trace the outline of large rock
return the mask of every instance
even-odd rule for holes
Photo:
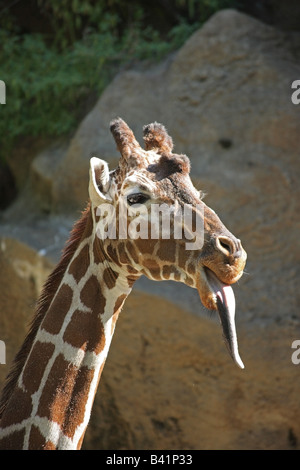
[[[120,74],[106,90],[96,105],[79,127],[61,164],[55,183],[56,205],[61,208],[75,204],[79,207],[87,196],[87,172],[90,155],[94,153],[115,165],[118,155],[108,128],[109,120],[118,115],[124,118],[140,137],[142,125],[157,119],[166,125],[174,139],[177,151],[187,153],[192,160],[193,176],[198,178],[203,187],[220,187],[231,191],[236,187],[250,191],[252,171],[257,171],[257,164],[269,168],[275,159],[282,162],[280,169],[288,164],[297,150],[297,135],[299,120],[298,109],[291,102],[291,83],[299,74],[299,65],[294,56],[296,36],[290,37],[251,18],[231,10],[218,13],[187,41],[179,52],[160,65],[144,71],[130,70]]]
[[[13,358],[23,342],[32,316],[36,300],[41,290],[46,277],[49,275],[52,265],[46,258],[42,257],[31,248],[17,240],[13,238],[1,236],[0,239],[0,283],[1,287],[0,304],[0,340],[4,341],[6,348],[6,364],[0,365],[0,391],[5,378],[8,373]]]
[[[59,211],[58,217],[27,224],[26,230],[19,222],[7,229],[37,248],[49,253],[41,244],[48,224],[54,239],[70,211],[82,209],[87,198],[88,165],[91,153],[108,160],[112,167],[117,162],[118,154],[108,128],[110,120],[119,114],[141,139],[143,125],[154,120],[164,123],[173,137],[177,152],[187,153],[192,162],[192,175],[197,186],[208,193],[206,201],[235,235],[241,238],[248,253],[247,271],[235,289],[237,300],[237,325],[241,355],[246,367],[243,372],[235,368],[223,346],[219,327],[205,316],[196,292],[182,285],[142,281],[128,300],[118,324],[97,397],[91,423],[85,441],[86,448],[144,448],[235,449],[299,448],[300,416],[298,403],[299,367],[292,362],[292,341],[300,339],[299,302],[299,212],[300,206],[298,138],[300,121],[299,108],[291,103],[291,82],[300,78],[299,53],[299,35],[289,36],[233,10],[226,10],[215,15],[175,54],[162,64],[147,70],[131,70],[121,73],[105,91],[95,107],[83,121],[66,151],[61,147],[42,154],[32,163],[30,178],[32,184],[17,213],[35,199],[46,212]]]
[[[240,349],[247,368],[242,371],[234,365],[222,341],[219,325],[207,317],[199,318],[161,298],[134,290],[128,299],[118,321],[110,352],[103,373],[84,444],[87,449],[240,449],[299,449],[300,424],[299,419],[299,370],[291,361],[290,338],[294,336],[292,328],[277,325],[265,330],[257,328],[255,335],[249,334],[247,323],[239,329]]]
[[[118,115],[126,120],[140,139],[142,125],[155,120],[164,122],[174,140],[177,152],[184,152],[191,158],[192,176],[198,187],[207,192],[206,202],[217,211],[226,225],[242,239],[249,256],[247,273],[239,288],[242,306],[241,317],[251,325],[277,321],[292,322],[298,318],[296,276],[299,269],[295,262],[299,229],[296,215],[299,211],[299,160],[298,137],[300,121],[299,109],[291,101],[291,82],[300,75],[299,62],[295,60],[295,43],[300,43],[300,36],[289,36],[233,10],[226,10],[218,13],[190,38],[180,51],[162,64],[147,71],[131,70],[120,74],[106,90],[90,114],[84,119],[59,165],[53,185],[54,206],[63,210],[82,206],[87,197],[89,155],[96,154],[115,165],[118,157],[108,126],[110,119]]]

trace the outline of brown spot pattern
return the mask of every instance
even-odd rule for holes
[[[1,422],[1,427],[5,427],[12,424],[20,423],[31,415],[32,407],[31,395],[27,392],[23,391],[17,386],[14,391],[8,404],[6,409],[6,413],[3,416]]]
[[[40,399],[38,410],[38,415],[41,417],[45,417],[60,424],[63,422],[66,409],[69,404],[71,394],[74,387],[77,372],[77,368],[65,360],[61,353],[56,359],[51,369],[42,393]]]
[[[108,288],[108,289],[112,289],[115,286],[117,278],[118,278],[119,274],[111,268],[109,267],[105,269],[103,273],[103,280]]]
[[[102,351],[105,345],[105,338],[103,330],[103,326],[101,320],[97,314],[83,312],[79,310],[75,310],[63,336],[63,340],[74,347],[91,352],[93,351],[97,354]]]
[[[187,275],[185,279],[185,283],[190,286],[193,286],[194,285],[194,281],[191,277]]]
[[[89,308],[94,312],[101,314],[103,315],[106,302],[106,300],[102,293],[100,285],[98,280],[96,276],[92,275],[87,281],[81,291],[80,298],[84,305]]]
[[[85,213],[83,214],[85,217],[85,226],[83,234],[83,238],[87,238],[91,236],[93,232],[94,226],[92,215],[90,209],[90,205],[87,206],[86,215]]]
[[[73,393],[66,413],[65,420],[63,427],[63,433],[72,438],[76,430],[77,426],[81,424],[84,418],[85,409],[85,405],[87,401],[89,396],[91,383],[93,379],[94,375],[94,370],[91,370],[86,367],[79,368],[76,378],[75,385],[73,389]]]
[[[165,279],[169,279],[171,275],[175,274],[174,275],[174,279],[177,281],[179,281],[181,277],[181,275],[180,273],[175,266],[172,266],[167,265],[163,266],[163,276]]]
[[[162,243],[161,242],[160,247],[157,252],[157,255],[162,261],[175,262],[176,258],[176,246],[174,242],[170,243]]]
[[[97,264],[103,263],[105,259],[105,255],[104,254],[103,249],[101,246],[99,238],[96,236],[93,243],[93,250],[94,262]]]
[[[47,443],[44,437],[39,430],[34,424],[31,428],[29,439],[29,450],[37,450],[41,449],[48,450],[55,450],[55,446],[51,443],[52,447],[47,446],[48,442]]]
[[[161,280],[161,274],[160,265],[154,260],[150,258],[143,261],[143,266],[148,270],[143,272],[147,275],[148,274],[147,271],[150,272],[151,275],[154,279]]]
[[[40,399],[40,403],[38,409],[38,416],[45,417],[54,422],[58,423],[61,427],[65,435],[71,438],[73,437],[77,426],[84,420],[85,405],[89,394],[90,385],[93,378],[94,372],[86,367],[78,368],[72,365],[60,354],[56,359],[52,367]]]
[[[125,264],[129,263],[130,262],[129,258],[125,249],[125,244],[124,242],[120,242],[118,246],[118,254],[120,262],[120,263]]]
[[[110,259],[114,262],[119,266],[121,266],[120,259],[119,261],[117,249],[111,245],[110,244],[107,248],[107,253]]]
[[[23,447],[24,440],[25,434],[25,429],[22,429],[24,430],[12,432],[9,436],[1,438],[0,439],[0,447],[1,449],[10,450],[22,449]]]
[[[31,352],[23,373],[23,384],[26,390],[31,394],[35,393],[38,389],[41,383],[42,378],[46,367],[54,351],[55,347],[53,344],[47,343],[42,343],[38,341],[34,346]]]
[[[192,262],[188,264],[188,270],[189,274],[194,275],[196,271],[196,268],[194,263]]]
[[[73,275],[74,279],[78,283],[80,280],[85,274],[90,264],[89,246],[87,243],[82,249],[76,258],[74,258],[70,265],[68,270],[69,274]]]
[[[129,253],[133,261],[134,261],[137,265],[139,261],[138,256],[136,252],[136,249],[134,245],[131,241],[128,241],[126,246]]]
[[[56,446],[50,441],[47,441],[44,447],[42,448],[45,450],[56,450]]]
[[[137,239],[136,242],[136,246],[142,254],[150,254],[152,255],[154,253],[158,240],[154,239]]]
[[[114,313],[118,312],[118,311],[122,306],[127,296],[126,294],[121,294],[123,295],[120,295],[117,299],[115,303],[114,309]]]
[[[52,334],[58,334],[61,329],[63,322],[65,318],[64,313],[68,311],[71,305],[72,300],[73,296],[73,292],[71,288],[67,285],[63,284],[60,288],[55,297],[53,302],[50,307],[44,320],[42,323],[42,328]]]

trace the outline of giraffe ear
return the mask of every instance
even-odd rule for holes
[[[106,194],[109,188],[110,182],[109,170],[107,162],[96,157],[92,157],[90,160],[90,170],[89,191],[89,195],[92,202],[96,205],[98,205],[104,202],[110,202],[111,200]]]

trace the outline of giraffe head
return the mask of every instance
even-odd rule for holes
[[[105,251],[105,256],[120,270],[125,271],[131,283],[143,274],[154,280],[173,280],[182,282],[198,290],[203,305],[209,309],[217,310],[221,321],[224,337],[230,353],[236,363],[244,368],[238,352],[234,317],[235,313],[235,300],[231,285],[242,276],[246,260],[246,254],[239,239],[228,231],[214,211],[203,202],[201,193],[194,186],[190,178],[190,163],[187,156],[173,153],[173,142],[163,125],[154,122],[144,127],[144,137],[145,149],[141,148],[132,131],[122,119],[118,118],[111,122],[111,130],[121,155],[118,167],[110,172],[106,162],[95,157],[90,161],[90,179],[89,190],[96,233],[101,240],[101,250]]]

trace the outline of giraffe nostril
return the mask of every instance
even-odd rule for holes
[[[216,245],[217,249],[223,253],[227,256],[234,255],[237,250],[235,245],[234,241],[229,238],[229,237],[224,236],[220,236],[216,238]]]

